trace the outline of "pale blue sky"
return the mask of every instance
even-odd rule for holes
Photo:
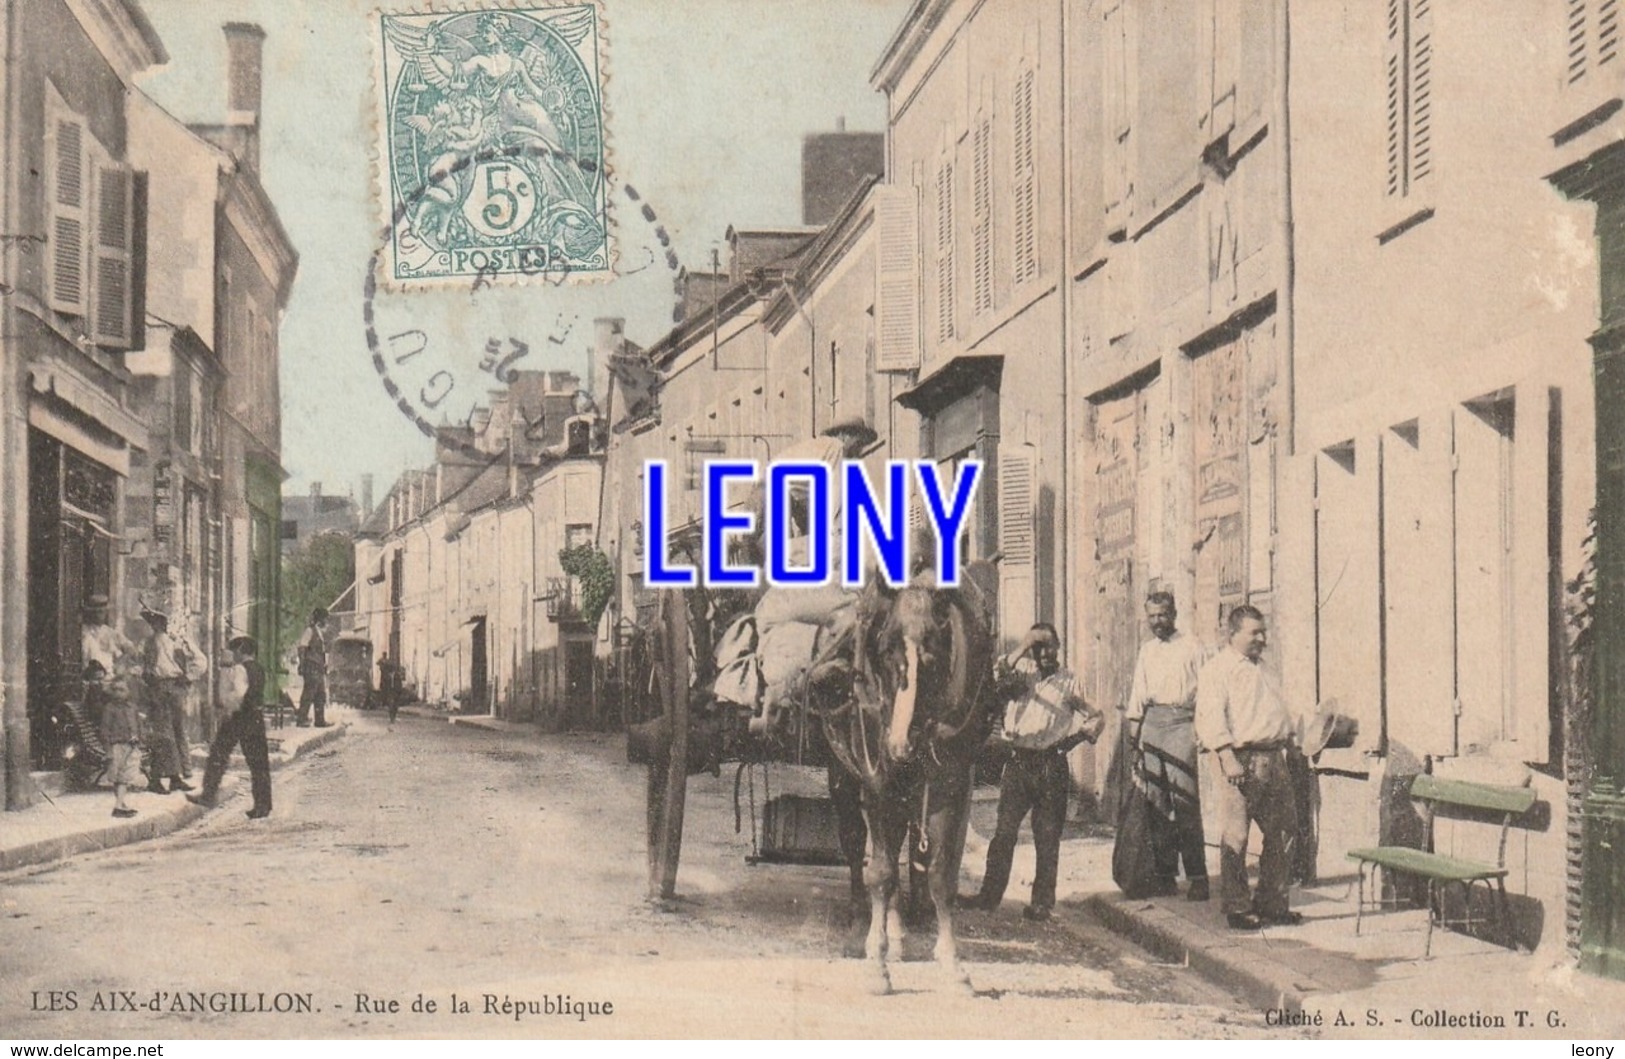
[[[225,110],[225,21],[251,21],[266,29],[262,172],[302,261],[282,330],[283,451],[290,493],[321,480],[327,493],[357,488],[361,472],[376,472],[379,497],[398,471],[430,459],[430,445],[383,394],[364,343],[360,314],[361,284],[378,232],[378,205],[371,179],[374,44],[368,13],[375,8],[421,11],[434,4],[380,4],[378,0],[141,0],[171,56],[170,66],[142,82],[145,90],[183,120],[218,122]],[[885,98],[869,89],[868,74],[909,4],[902,0],[607,0],[609,134],[616,174],[637,187],[665,225],[684,264],[704,268],[728,225],[799,224],[800,142],[804,133],[832,129],[841,115],[851,130],[884,128]],[[529,365],[584,371],[592,315],[625,315],[629,337],[646,344],[660,335],[670,306],[668,281],[649,272],[666,290],[629,280],[569,291],[568,312],[583,319],[562,346],[538,342],[554,359]],[[390,308],[399,318],[447,335],[465,330],[449,321],[470,314],[465,290],[395,296]],[[480,315],[546,332],[566,292],[485,294]]]

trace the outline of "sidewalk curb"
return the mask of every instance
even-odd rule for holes
[[[84,853],[119,847],[167,835],[200,819],[210,810],[182,799],[177,804],[142,818],[63,836],[44,839],[0,851],[0,872],[48,863]],[[271,766],[273,772],[303,755],[333,742],[345,733],[349,722],[342,722],[299,745],[291,753],[272,755]]]
[[[1094,894],[1084,900],[1084,907],[1109,929],[1123,935],[1164,960],[1183,963],[1206,980],[1237,994],[1262,1009],[1278,1008],[1293,1012],[1302,1010],[1306,997],[1326,988],[1261,951],[1257,936],[1236,940],[1199,927],[1149,902],[1132,902],[1113,894]]]

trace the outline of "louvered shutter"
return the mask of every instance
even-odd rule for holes
[[[1035,125],[1035,72],[1030,64],[1025,64],[1016,81],[1014,97],[1014,188],[1015,278],[1018,284],[1037,275]]]
[[[1551,647],[1550,624],[1554,601],[1550,515],[1552,500],[1549,479],[1552,400],[1552,391],[1540,381],[1518,383],[1515,392],[1515,428],[1512,465],[1512,491],[1511,620],[1513,627],[1512,737],[1519,743],[1521,761],[1542,764],[1550,760]]]
[[[945,155],[939,165],[936,180],[937,225],[936,238],[937,262],[937,337],[939,341],[948,341],[955,335],[955,267],[954,166],[951,156]]]
[[[875,363],[876,370],[884,372],[912,371],[920,365],[917,208],[914,188],[891,185],[876,188],[873,193],[877,247],[876,292],[877,345]]]
[[[104,347],[128,349],[131,341],[133,214],[133,180],[130,170],[116,164],[98,164],[96,171],[96,221],[93,232],[93,261],[90,330],[93,341]]]
[[[978,114],[973,140],[973,159],[972,188],[974,223],[973,250],[973,288],[974,310],[977,314],[990,310],[993,304],[992,254],[991,118],[985,109]]]
[[[1568,84],[1581,82],[1618,59],[1620,46],[1620,0],[1567,0],[1565,30],[1565,77]]]
[[[998,601],[1000,620],[1007,629],[1026,629],[1036,618],[1036,548],[1035,544],[1036,452],[1030,445],[1000,445],[997,460],[997,483],[1000,563]]]
[[[1408,126],[1409,148],[1407,183],[1412,187],[1432,173],[1433,165],[1432,98],[1433,21],[1432,16],[1433,0],[1410,0],[1410,25],[1408,45],[1409,60],[1408,81]]]
[[[83,316],[87,311],[86,253],[87,177],[85,124],[76,116],[64,112],[50,115],[48,154],[51,169],[48,184],[48,266],[46,279],[47,301],[51,308],[70,315]]]
[[[1130,11],[1122,3],[1112,3],[1102,13],[1102,31],[1105,56],[1102,65],[1102,89],[1107,134],[1103,153],[1105,211],[1110,218],[1125,206],[1130,196],[1130,142],[1132,117],[1130,33],[1128,23]],[[1108,227],[1121,227],[1122,218],[1120,214]]]
[[[1386,162],[1385,194],[1390,197],[1401,196],[1405,193],[1405,156],[1407,147],[1405,66],[1406,62],[1404,0],[1387,0],[1387,16],[1385,26],[1384,56],[1386,120],[1385,134]]]

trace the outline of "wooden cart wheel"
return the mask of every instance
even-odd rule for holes
[[[658,622],[655,667],[662,704],[664,727],[662,746],[653,756],[647,772],[647,829],[649,869],[649,899],[654,902],[670,901],[674,896],[685,808],[689,733],[690,677],[690,640],[688,606],[682,594],[670,591],[661,597]]]

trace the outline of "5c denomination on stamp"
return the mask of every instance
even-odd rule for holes
[[[607,278],[612,271],[601,62],[601,17],[596,3],[561,6],[379,15],[382,156],[379,167],[392,232],[387,274],[397,283],[479,277]]]

